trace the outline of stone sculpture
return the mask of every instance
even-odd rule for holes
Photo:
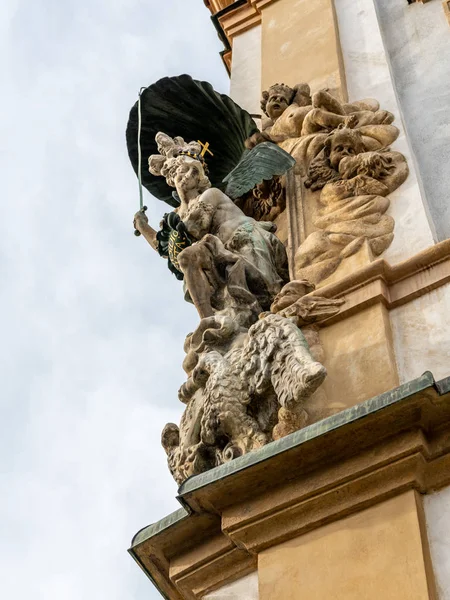
[[[387,111],[379,109],[377,100],[369,99],[352,103],[341,103],[324,89],[312,95],[308,84],[302,83],[292,88],[283,84],[276,84],[263,93],[261,101],[261,108],[269,119],[264,128],[265,137],[278,142],[284,139],[296,138],[321,132],[329,132],[343,125],[357,127],[376,125],[390,125],[395,117]]]
[[[168,185],[176,188],[181,204],[164,223],[184,237],[185,245],[168,244],[168,253],[172,263],[183,275],[186,292],[195,305],[201,319],[197,330],[187,337],[185,348],[187,354],[183,365],[189,378],[179,391],[179,399],[187,405],[179,426],[168,424],[162,433],[162,444],[166,451],[170,468],[177,482],[260,447],[270,441],[296,430],[308,421],[307,402],[324,379],[327,370],[311,354],[300,326],[313,323],[338,312],[341,301],[304,296],[314,289],[307,281],[289,282],[286,253],[283,245],[274,234],[274,223],[255,220],[247,215],[225,194],[211,185],[207,176],[207,167],[198,142],[187,143],[180,137],[172,138],[159,132],[156,137],[159,154],[149,157],[149,171],[165,178]],[[135,214],[134,225],[154,248],[158,249],[163,237],[150,226],[144,211]]]
[[[299,84],[293,88],[282,84],[276,84],[262,94],[261,107],[269,119],[261,133],[254,134],[245,142],[250,148],[262,142],[274,141],[295,158],[297,185],[303,188],[303,201],[309,203],[313,230],[302,242],[295,256],[295,276],[300,279],[305,278],[318,284],[333,273],[344,259],[356,253],[366,241],[373,255],[377,256],[387,249],[393,239],[394,221],[386,213],[390,205],[387,196],[401,185],[408,175],[407,161],[400,153],[391,151],[389,147],[397,138],[399,131],[393,124],[393,114],[380,109],[378,102],[372,99],[351,103],[341,103],[324,90],[311,95],[308,84]]]
[[[165,177],[168,185],[175,187],[181,203],[176,212],[180,218],[187,233],[195,243],[185,248],[177,257],[177,262],[184,277],[186,289],[201,318],[210,317],[217,313],[226,314],[237,319],[244,325],[254,321],[260,312],[268,309],[274,297],[288,280],[288,270],[286,253],[283,245],[273,233],[274,227],[271,223],[259,222],[248,216],[225,194],[211,185],[206,173],[200,144],[196,142],[186,143],[180,138],[172,139],[159,132],[157,139],[160,154],[151,156],[148,161],[151,172]],[[135,217],[135,227],[148,239],[156,240],[156,233],[149,226],[144,213],[140,211]]]
[[[295,161],[283,150],[273,143],[264,141],[245,153],[238,164],[224,179],[227,184],[225,193],[233,199],[246,215],[252,217],[258,221],[272,221],[286,208],[285,188],[281,176],[295,165]]]
[[[393,191],[406,179],[408,172],[406,161],[400,153],[384,150],[376,152],[365,152],[362,136],[357,130],[342,128],[329,135],[324,144],[324,150],[310,165],[304,185],[314,190],[320,190],[320,207],[313,219],[313,224],[317,227],[317,231],[311,233],[301,245],[296,256],[296,275],[318,281],[324,279],[336,269],[343,259],[357,252],[366,240],[373,256],[378,256],[388,248],[394,237],[394,219],[385,213],[390,205],[387,195]]]
[[[326,375],[317,324],[339,312],[343,300],[320,297],[314,287],[328,278],[346,258],[357,252],[365,244],[376,257],[388,247],[394,236],[394,221],[387,213],[390,203],[387,196],[406,180],[408,169],[405,157],[389,148],[400,132],[392,124],[394,117],[372,99],[343,104],[325,90],[312,94],[307,83],[291,87],[278,83],[262,94],[261,106],[268,119],[259,133],[250,116],[225,95],[218,94],[207,84],[184,76],[163,79],[143,91],[140,105],[131,110],[126,139],[134,170],[138,171],[140,155],[148,159],[149,171],[141,178],[145,188],[175,209],[164,216],[159,232],[151,227],[143,209],[135,214],[134,227],[168,262],[170,270],[183,282],[186,299],[194,304],[201,319],[195,331],[186,337],[184,368],[188,378],[179,391],[179,400],[186,405],[179,425],[167,424],[161,438],[171,472],[177,482],[244,455],[334,412],[320,386]],[[287,171],[309,219],[290,270],[296,276],[290,281],[286,248],[275,235],[277,218],[285,208],[284,175]],[[208,146],[173,135],[178,122],[188,134],[215,141],[210,174],[204,154]],[[188,121],[179,106],[180,90],[187,103]],[[171,136],[157,130],[161,121],[167,123]],[[139,151],[135,139],[142,139]]]
[[[224,463],[295,431],[309,423],[308,401],[326,377],[326,368],[312,356],[306,339],[296,323],[314,322],[337,312],[342,301],[309,298],[301,308],[301,294],[311,286],[306,282],[291,282],[286,292],[281,291],[274,312],[260,314],[261,318],[248,329],[242,327],[230,317],[217,315],[202,319],[196,331],[188,336],[185,344],[186,358],[183,365],[188,375],[188,381],[180,388],[179,399],[187,404],[179,428],[174,424],[167,424],[162,433],[162,444],[167,454],[169,467],[176,481],[180,483],[189,477]],[[283,311],[292,305],[292,318],[283,315]]]

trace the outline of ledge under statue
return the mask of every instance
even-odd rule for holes
[[[377,255],[392,242],[394,223],[385,213],[390,203],[385,197],[408,176],[405,158],[386,147],[396,138],[391,116],[373,101],[342,106],[325,91],[311,98],[306,83],[292,90],[286,86],[274,86],[263,97],[263,106],[273,124],[259,133],[250,116],[226,96],[218,94],[209,85],[184,76],[161,80],[144,91],[141,100],[143,109],[141,139],[143,184],[149,191],[175,208],[164,216],[159,232],[149,225],[144,209],[135,214],[134,226],[157,252],[167,259],[170,271],[183,282],[185,298],[196,306],[200,320],[197,329],[186,337],[184,368],[188,378],[179,391],[179,398],[186,406],[180,425],[167,424],[161,436],[172,474],[178,483],[291,433],[331,413],[326,411],[326,398],[319,388],[326,376],[317,323],[338,313],[343,300],[321,298],[314,287],[367,240]],[[315,229],[300,245],[295,271],[288,263],[285,247],[276,235],[275,219],[286,206],[285,174],[293,168],[298,184],[311,191],[310,200],[316,203]],[[137,171],[137,104],[131,111],[127,134],[130,160]],[[295,130],[284,131],[280,123],[286,112],[293,110]],[[190,102],[181,112],[177,106],[181,92]],[[288,275],[294,271],[298,277],[292,281]]]

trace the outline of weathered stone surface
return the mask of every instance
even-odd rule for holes
[[[343,301],[316,297],[303,297],[315,288],[306,281],[289,282],[285,247],[273,233],[273,224],[248,217],[224,192],[211,187],[201,144],[159,133],[155,136],[159,153],[149,157],[149,170],[156,176],[164,176],[169,187],[175,187],[181,204],[166,220],[168,227],[172,221],[178,235],[185,234],[184,243],[169,240],[167,252],[171,265],[183,275],[187,294],[195,305],[201,320],[199,326],[186,340],[184,368],[188,376],[179,393],[179,399],[187,405],[179,426],[168,423],[162,434],[162,444],[167,454],[169,467],[178,482],[259,448],[304,426],[309,420],[307,402],[324,380],[327,370],[312,356],[300,327],[336,314]],[[151,228],[143,211],[135,215],[135,227],[153,247],[161,252],[162,237]],[[308,335],[316,354],[320,354],[320,344],[317,332],[309,330]],[[271,172],[281,173],[293,163],[281,155],[286,164],[279,171],[270,155]],[[245,164],[242,190],[246,188],[250,168]],[[256,174],[250,174],[258,182],[262,170],[257,164]],[[279,150],[273,152],[269,145],[268,151],[279,161]],[[253,152],[257,157],[265,154],[256,148]]]
[[[417,490],[424,495],[450,483],[450,447],[448,435],[450,412],[449,398],[441,383],[435,383],[430,372],[420,378],[349,409],[239,458],[188,480],[179,488],[178,497],[185,509],[141,530],[133,540],[130,552],[168,597],[177,599],[190,594],[197,599],[256,569],[256,555],[311,532],[322,532],[324,526],[359,513],[407,490]],[[330,560],[339,560],[343,553],[339,551],[329,556]],[[377,540],[377,535],[370,535],[370,540]]]
[[[394,118],[388,111],[381,110],[377,101],[369,99],[350,104],[340,102],[324,89],[312,95],[309,86],[303,83],[292,88],[283,84],[275,84],[262,94],[261,107],[269,120],[262,133],[255,134],[246,142],[249,148],[267,139],[275,142],[292,154],[297,163],[296,176],[306,190],[302,195],[302,215],[310,222],[302,225],[305,235],[295,257],[295,276],[299,279],[307,279],[316,284],[328,278],[339,266],[343,260],[357,253],[367,239],[373,257],[383,253],[393,240],[394,220],[386,214],[390,204],[386,197],[404,182],[408,174],[406,160],[400,153],[390,151],[388,147],[397,137],[398,129],[391,125]]]

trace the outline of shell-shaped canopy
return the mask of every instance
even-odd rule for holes
[[[206,152],[205,156],[209,172],[209,177],[213,186],[224,190],[223,179],[231,172],[238,163],[245,149],[244,141],[258,130],[251,116],[226,95],[217,93],[209,83],[194,80],[188,74],[175,77],[166,77],[147,87],[141,94],[141,107],[142,125],[141,130],[142,184],[154,196],[172,206],[177,206],[177,202],[172,196],[173,189],[168,186],[164,178],[152,175],[148,169],[148,159],[150,155],[158,153],[155,136],[160,130],[172,137],[181,136],[187,141],[199,140],[203,143],[208,142],[213,156]],[[128,152],[134,171],[138,174],[138,101],[131,109],[126,132],[126,137]]]

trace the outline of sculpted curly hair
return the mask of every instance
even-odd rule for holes
[[[364,152],[365,150],[362,136],[360,132],[344,127],[339,127],[334,131],[325,139],[323,151],[312,161],[308,169],[307,178],[304,183],[305,187],[310,188],[313,192],[321,189],[328,183],[341,179],[343,177],[332,166],[330,160],[332,145],[340,137],[344,137],[352,139],[357,154]]]
[[[207,168],[203,158],[200,156],[201,147],[198,142],[194,142],[186,143],[183,138],[179,137],[172,138],[164,133],[160,132],[155,137],[160,154],[151,155],[148,160],[149,170],[152,175],[165,177],[168,185],[175,188],[175,178],[178,168],[182,165],[187,164],[191,164],[195,166],[200,174],[199,191],[202,192],[211,187],[211,183],[207,175]]]
[[[268,116],[266,109],[268,100],[272,94],[281,94],[286,98],[289,105],[295,102],[301,105],[306,105],[311,103],[311,93],[309,85],[305,83],[296,84],[293,88],[283,83],[280,84],[276,83],[269,88],[269,89],[262,92],[261,103],[260,103],[262,111]]]
[[[269,97],[273,94],[281,94],[287,98],[289,104],[291,104],[293,100],[296,91],[283,83],[279,84],[277,83],[273,85],[268,89],[262,92],[262,96],[260,105],[263,111],[267,116],[266,108]]]
[[[211,183],[209,179],[206,175],[203,166],[201,162],[188,156],[182,155],[172,158],[167,159],[162,162],[159,160],[159,155],[153,155],[158,157],[156,161],[150,163],[150,160],[154,157],[150,157],[149,162],[150,167],[149,169],[152,174],[164,176],[169,187],[175,187],[175,177],[179,167],[185,164],[189,164],[196,167],[200,175],[199,188],[199,193],[203,192],[211,187]]]

